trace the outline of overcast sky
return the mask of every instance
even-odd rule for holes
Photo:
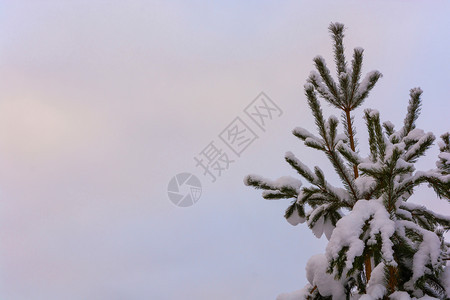
[[[264,201],[258,192],[244,186],[242,180],[246,174],[255,173],[271,178],[295,174],[283,160],[284,152],[291,151],[311,166],[319,165],[336,181],[331,168],[320,154],[305,148],[290,132],[295,126],[315,129],[302,89],[312,66],[312,58],[320,53],[334,69],[328,26],[331,21],[343,22],[347,27],[345,44],[348,53],[358,45],[365,49],[364,73],[376,69],[384,74],[364,106],[379,109],[382,120],[390,120],[399,127],[406,111],[409,89],[418,86],[424,90],[422,113],[417,126],[438,135],[449,130],[450,8],[448,1],[226,1],[178,1],[0,1],[0,298],[16,300],[213,299],[274,299],[277,294],[302,288],[306,283],[304,268],[308,257],[324,251],[326,239],[316,239],[304,224],[293,228],[282,217],[290,201]],[[220,146],[219,135],[237,116],[246,121],[259,137],[238,157],[229,155],[234,161],[214,183],[195,164],[194,158],[213,140]],[[200,199],[193,207],[177,208],[168,198],[167,187],[171,178],[181,172],[193,173],[201,180],[203,191]],[[264,132],[245,117],[244,109],[263,90],[284,113],[268,122]],[[448,203],[422,188],[413,199],[450,215]],[[361,151],[365,153],[366,137],[360,109],[355,113]],[[418,164],[419,169],[433,168],[438,151],[436,146]],[[325,105],[326,114],[332,113]]]

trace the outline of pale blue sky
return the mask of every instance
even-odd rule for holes
[[[0,298],[13,300],[92,299],[274,299],[278,293],[300,289],[305,284],[304,267],[309,256],[324,251],[325,239],[317,240],[305,226],[292,227],[282,217],[289,201],[264,201],[259,193],[243,185],[242,178],[250,172],[273,178],[284,175],[295,175],[282,157],[288,149],[311,165],[318,164],[326,170],[332,171],[320,154],[306,149],[290,132],[298,125],[314,130],[313,120],[305,104],[302,87],[312,67],[312,57],[321,53],[332,66],[331,43],[327,29],[331,21],[343,22],[347,27],[346,50],[359,46],[365,48],[365,72],[378,68],[384,75],[364,106],[379,109],[382,118],[400,126],[405,112],[410,88],[420,86],[424,90],[422,114],[418,126],[437,135],[449,130],[450,96],[449,88],[450,6],[447,1],[233,1],[225,3],[201,1],[1,1],[0,9]],[[237,116],[242,116],[244,107],[263,90],[285,111],[215,183],[210,183],[195,166],[193,158]],[[175,207],[168,199],[166,191],[170,178],[179,172],[192,172],[200,177],[204,194],[196,205],[184,209]],[[447,203],[423,189],[415,198],[443,213],[450,213]],[[438,149],[433,148],[419,166],[424,169],[433,168]],[[356,115],[361,147],[365,145],[364,127],[359,110]]]

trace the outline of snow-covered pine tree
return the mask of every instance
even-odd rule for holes
[[[328,182],[322,170],[317,166],[312,170],[304,164],[291,152],[286,153],[285,159],[310,185],[304,188],[300,181],[291,177],[283,177],[277,180],[269,180],[256,175],[249,175],[244,180],[245,184],[263,190],[263,199],[293,199],[284,216],[293,225],[305,222],[317,237],[326,236],[329,241],[324,254],[314,256],[307,262],[306,275],[309,282],[303,289],[292,293],[280,295],[278,299],[433,299],[450,299],[450,267],[446,267],[446,262],[450,257],[449,244],[444,241],[444,234],[450,227],[450,218],[408,201],[414,190],[419,184],[429,184],[440,198],[450,199],[450,133],[441,136],[439,159],[435,168],[425,172],[416,170],[414,164],[435,141],[434,135],[417,128],[415,124],[420,111],[422,90],[418,88],[411,89],[408,108],[402,127],[396,130],[391,122],[381,124],[379,111],[366,108],[364,115],[369,137],[368,157],[362,157],[357,149],[352,112],[362,104],[382,74],[377,71],[370,72],[361,80],[363,49],[354,48],[352,61],[349,65],[345,59],[343,42],[344,26],[339,23],[331,23],[329,28],[334,44],[334,56],[337,69],[337,81],[332,77],[324,59],[318,55],[314,60],[316,71],[312,71],[304,87],[308,104],[313,114],[318,131],[318,136],[300,127],[292,131],[307,146],[323,152],[334,168],[342,183],[342,187],[336,187]],[[344,134],[338,133],[339,120],[334,115],[325,120],[318,96],[340,111]]]

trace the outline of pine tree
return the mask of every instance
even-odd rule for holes
[[[313,256],[307,263],[306,271],[309,284],[303,289],[288,295],[280,295],[279,299],[411,299],[450,298],[450,267],[446,268],[446,261],[450,259],[449,244],[444,241],[444,233],[450,229],[450,218],[408,201],[417,186],[427,183],[440,198],[450,200],[450,134],[446,133],[441,136],[439,159],[435,168],[425,172],[416,170],[414,164],[433,144],[436,136],[417,128],[415,124],[420,112],[422,90],[418,88],[411,89],[409,103],[402,127],[397,130],[391,122],[381,123],[379,111],[371,109],[363,110],[368,133],[368,157],[361,156],[357,148],[353,118],[354,111],[361,106],[382,75],[377,71],[370,72],[361,80],[363,56],[363,48],[354,48],[352,62],[347,62],[344,53],[344,25],[339,23],[333,23],[328,27],[333,40],[337,79],[330,75],[330,71],[322,57],[318,56],[313,59],[316,70],[311,72],[304,87],[306,98],[315,120],[318,136],[301,127],[293,129],[293,134],[304,142],[306,146],[323,152],[334,168],[342,183],[342,187],[337,187],[328,182],[323,171],[316,165],[312,170],[289,151],[285,156],[285,161],[311,185],[303,187],[300,180],[290,177],[283,177],[277,180],[269,180],[256,175],[249,175],[244,180],[245,184],[263,190],[263,199],[294,199],[285,212],[285,218],[293,225],[306,222],[308,226],[319,239],[324,233],[329,241],[324,254]],[[336,116],[324,117],[319,97],[341,112],[341,121],[344,133],[339,133],[339,120]]]

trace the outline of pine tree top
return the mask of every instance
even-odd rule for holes
[[[439,143],[440,153],[435,168],[425,171],[416,170],[415,164],[433,144],[436,136],[415,127],[420,112],[422,89],[416,88],[410,89],[410,98],[402,128],[397,129],[390,121],[381,123],[379,111],[365,108],[363,116],[369,135],[368,145],[369,153],[367,157],[361,156],[357,148],[353,111],[362,105],[382,75],[377,71],[371,71],[362,79],[363,48],[354,48],[351,63],[346,62],[343,40],[344,36],[344,24],[332,23],[329,27],[333,42],[334,58],[336,66],[336,79],[331,75],[324,58],[317,56],[313,59],[315,68],[310,74],[304,87],[306,99],[313,115],[317,129],[316,135],[299,126],[293,132],[306,146],[322,152],[330,161],[343,186],[334,186],[327,181],[324,172],[317,166],[310,168],[303,163],[291,152],[286,152],[285,159],[310,185],[304,187],[298,179],[285,177],[274,181],[254,175],[247,176],[244,180],[245,184],[264,190],[263,199],[294,199],[285,212],[286,219],[293,225],[306,222],[316,237],[326,236],[329,241],[325,254],[313,257],[308,263],[307,276],[310,284],[301,291],[304,299],[320,299],[331,296],[335,299],[343,299],[365,295],[362,299],[380,299],[384,297],[419,297],[428,296],[443,299],[450,296],[450,269],[445,268],[445,262],[450,256],[443,234],[450,228],[450,217],[441,215],[421,206],[408,202],[416,187],[422,184],[432,187],[438,196],[449,201],[450,195],[450,133],[443,134]],[[339,119],[333,115],[327,118],[322,113],[320,98],[341,112],[342,133],[339,127]]]

